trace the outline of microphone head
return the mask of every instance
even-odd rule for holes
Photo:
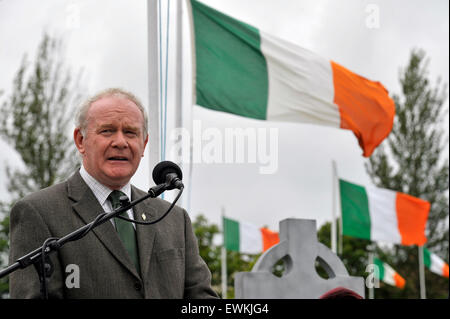
[[[170,161],[163,161],[159,163],[158,163],[153,170],[152,175],[152,177],[156,185],[162,184],[166,182],[166,176],[171,173],[175,173],[180,180],[182,180],[182,172],[179,166],[176,164]]]

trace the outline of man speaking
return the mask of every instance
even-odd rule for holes
[[[132,201],[147,194],[130,184],[130,180],[137,170],[148,140],[147,116],[145,110],[135,96],[128,92],[118,89],[109,89],[96,95],[81,106],[76,121],[74,140],[82,159],[82,167],[66,181],[26,196],[13,207],[10,218],[10,263],[42,245],[47,238],[54,237],[60,238],[93,221],[100,213],[112,211],[118,207],[119,197],[126,196]],[[118,218],[107,221],[95,228],[82,239],[68,243],[60,248],[56,254],[48,255],[54,268],[47,287],[49,298],[217,298],[217,294],[211,289],[211,273],[200,256],[190,220],[185,210],[175,206],[170,214],[158,223],[151,225],[142,225],[130,223]],[[10,298],[37,298],[41,297],[39,276],[33,266],[10,273]],[[171,203],[155,198],[140,202],[127,212],[127,217],[142,221],[155,220],[166,212]],[[68,276],[73,276],[74,268],[77,272],[77,285],[71,285]]]

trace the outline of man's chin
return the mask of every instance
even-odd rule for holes
[[[117,172],[109,174],[108,173],[105,177],[106,186],[107,186],[113,189],[119,189],[126,185],[130,180],[133,174],[128,171],[126,172]]]

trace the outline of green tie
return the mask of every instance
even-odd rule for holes
[[[125,247],[129,255],[133,261],[139,274],[140,273],[140,269],[135,229],[131,223],[126,221],[119,218],[114,218],[115,223],[117,232]],[[112,205],[113,210],[117,209],[121,206],[119,198],[122,196],[126,196],[123,192],[115,190],[108,197]],[[126,210],[125,212],[121,213],[119,216],[128,217]]]

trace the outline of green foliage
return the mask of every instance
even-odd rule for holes
[[[448,139],[445,135],[443,121],[448,111],[444,106],[447,96],[447,85],[442,85],[439,78],[434,88],[430,83],[427,69],[428,63],[422,50],[413,50],[407,67],[400,72],[400,80],[402,95],[393,95],[396,107],[396,115],[392,132],[381,146],[377,148],[366,164],[366,169],[375,184],[379,187],[395,190],[429,201],[431,205],[426,232],[428,240],[426,247],[448,262],[449,236],[448,225],[449,203],[448,196],[449,184]],[[406,280],[406,286],[404,290],[389,287],[375,291],[381,298],[419,298],[418,247],[394,246],[388,250],[380,251],[381,256],[396,269],[399,274],[404,276]],[[436,275],[426,270],[426,285],[428,298],[448,298],[448,279]]]
[[[8,252],[9,212],[14,202],[30,193],[49,186],[69,176],[76,168],[78,160],[76,154],[76,149],[68,129],[73,118],[73,106],[79,103],[81,98],[79,86],[81,71],[74,79],[71,72],[64,66],[63,45],[62,41],[44,34],[38,48],[36,57],[33,64],[29,65],[26,54],[15,76],[11,94],[0,104],[0,137],[16,150],[22,161],[22,168],[6,166],[7,184],[10,200],[6,203],[0,203],[0,268],[6,265],[1,261]],[[7,283],[0,281],[0,296],[8,291]]]
[[[202,215],[198,215],[193,224],[194,232],[198,240],[199,251],[201,256],[208,266],[211,272],[212,276],[212,285],[216,292],[220,293],[221,273],[221,265],[220,258],[221,254],[220,247],[215,245],[213,241],[215,236],[219,234],[219,230],[218,226],[213,224],[208,224],[207,218]]]

